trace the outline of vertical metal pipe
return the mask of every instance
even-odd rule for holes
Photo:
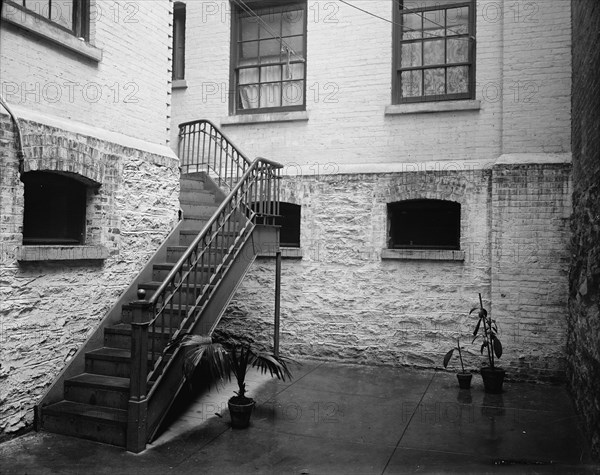
[[[280,327],[280,309],[281,287],[281,252],[278,247],[276,254],[276,268],[275,291],[275,304],[274,327],[274,353],[277,358],[279,355]]]

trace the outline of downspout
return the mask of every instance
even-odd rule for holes
[[[10,116],[13,122],[17,132],[17,150],[18,166],[19,174],[22,174],[24,169],[24,158],[23,143],[21,129],[19,124],[18,119],[1,95],[0,96],[0,103],[6,110]]]
[[[0,93],[0,103],[9,114],[16,129],[17,133],[17,156],[19,165],[18,166],[19,174],[22,174],[24,169],[24,158],[23,143],[21,129],[19,124],[18,119],[4,99]],[[1,18],[4,4],[3,0],[0,0],[0,20]]]

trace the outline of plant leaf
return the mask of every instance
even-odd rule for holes
[[[474,307],[470,310],[469,315],[476,310],[479,309],[479,306],[476,306]]]
[[[499,339],[494,335],[492,335],[492,340],[494,352],[497,358],[501,357],[503,351],[501,343]]]
[[[481,322],[481,318],[480,318],[477,323],[474,331],[473,334],[475,336],[477,335],[480,328]]]
[[[443,360],[443,364],[444,368],[447,368],[447,366],[452,356],[455,349],[456,348],[454,348],[449,351],[448,351]]]
[[[481,354],[483,354],[483,352],[484,348],[488,346],[488,345],[487,341],[484,341],[481,346]]]

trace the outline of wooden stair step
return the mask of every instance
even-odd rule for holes
[[[43,407],[42,428],[48,431],[92,440],[122,447],[126,446],[127,414],[126,410],[87,404],[64,400],[54,404]]]
[[[130,376],[131,364],[131,353],[129,349],[107,347],[103,347],[86,353],[85,358],[85,371],[89,373],[127,378]],[[148,368],[150,369],[152,361],[152,356],[149,352],[148,357]]]
[[[125,378],[112,376],[87,373],[83,373],[68,379],[64,383],[65,394],[65,400],[97,406],[109,407],[126,410],[128,406],[130,383],[129,378]]]

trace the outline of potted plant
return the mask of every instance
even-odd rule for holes
[[[489,365],[481,368],[481,372],[484,384],[485,391],[489,393],[501,393],[505,374],[505,370],[495,365],[495,358],[500,358],[503,351],[502,345],[498,337],[498,328],[496,322],[488,314],[487,310],[483,307],[481,295],[479,293],[479,307],[474,307],[470,312],[470,314],[479,308],[477,323],[473,333],[473,342],[479,338],[482,338],[481,355],[486,350]]]
[[[443,360],[443,365],[446,369],[449,362],[452,357],[455,350],[458,350],[458,354],[462,370],[462,372],[456,375],[461,389],[470,389],[471,382],[472,378],[472,374],[465,371],[462,357],[462,353],[460,344],[460,340],[461,339],[457,338],[457,346],[448,351]]]
[[[237,429],[246,428],[249,424],[250,419],[255,403],[253,399],[246,396],[245,376],[250,368],[258,368],[263,374],[269,372],[271,376],[283,381],[287,378],[291,379],[292,375],[287,365],[286,359],[264,351],[249,344],[236,342],[229,344],[214,342],[211,337],[200,335],[186,335],[182,340],[182,345],[189,350],[186,356],[185,369],[186,376],[191,382],[191,377],[196,368],[202,365],[207,371],[211,382],[217,381],[230,380],[233,374],[237,382],[238,390],[233,392],[237,395],[230,398],[228,402],[232,427]]]

